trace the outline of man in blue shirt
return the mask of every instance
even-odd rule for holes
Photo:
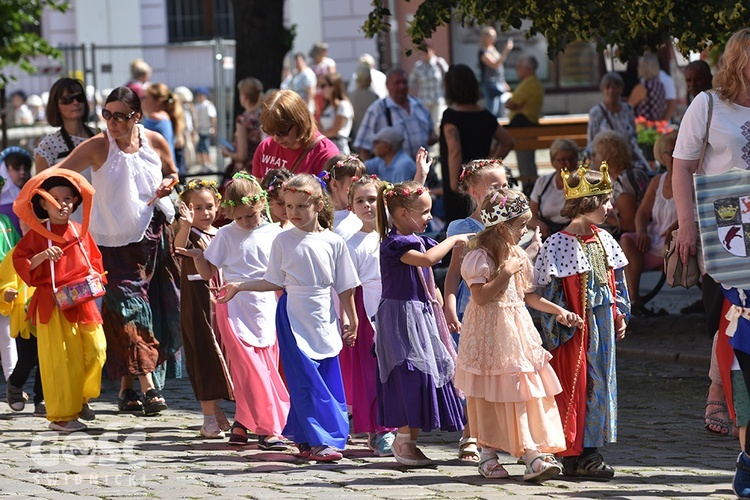
[[[402,148],[404,140],[402,131],[395,127],[384,127],[379,130],[373,139],[373,150],[375,157],[365,161],[368,174],[375,174],[381,179],[393,183],[398,183],[413,180],[416,173],[416,164],[414,159],[408,156]]]

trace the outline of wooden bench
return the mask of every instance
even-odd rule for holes
[[[588,114],[577,114],[575,115],[553,115],[540,118],[538,126],[522,127],[505,127],[514,140],[514,150],[525,150],[548,149],[553,142],[558,139],[572,139],[581,147],[585,147],[587,143]],[[509,119],[503,118],[498,120],[501,125],[507,126]]]

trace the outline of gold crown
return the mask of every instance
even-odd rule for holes
[[[579,184],[575,187],[568,186],[568,179],[571,174],[566,168],[561,171],[561,175],[563,180],[564,196],[566,200],[584,197],[608,194],[612,192],[612,186],[608,171],[608,166],[606,162],[602,162],[599,169],[602,174],[602,180],[595,184],[590,184],[586,179],[585,175],[588,170],[588,164],[584,165],[582,164],[578,166],[577,173],[580,180]]]
[[[716,211],[722,220],[732,220],[735,216],[739,208],[738,206],[729,205],[727,206],[716,207]]]

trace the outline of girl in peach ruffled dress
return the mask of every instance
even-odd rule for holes
[[[465,392],[468,422],[481,447],[479,473],[486,478],[507,478],[509,474],[498,461],[496,450],[503,450],[515,456],[526,458],[525,481],[539,482],[559,474],[562,468],[551,454],[565,449],[565,441],[555,395],[562,391],[558,378],[548,363],[552,356],[544,349],[526,305],[557,316],[557,321],[568,326],[582,323],[581,317],[534,294],[535,285],[532,262],[518,243],[527,230],[531,215],[527,198],[521,193],[503,188],[490,191],[482,203],[481,216],[485,229],[469,242],[470,250],[463,259],[461,273],[471,292],[471,298],[464,315],[454,385]]]

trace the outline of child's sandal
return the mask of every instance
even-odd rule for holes
[[[241,446],[246,445],[248,442],[247,429],[242,425],[236,421],[232,425],[230,431],[228,440],[228,444],[232,445]],[[235,430],[240,430],[243,432],[240,434],[235,432]]]
[[[143,404],[136,391],[131,388],[125,390],[122,396],[118,400],[118,408],[119,412],[130,413],[141,413],[143,410]]]
[[[523,478],[525,481],[538,483],[550,478],[558,475],[562,472],[562,468],[554,457],[548,454],[539,454],[528,463]]]
[[[459,460],[463,461],[472,462],[479,462],[480,458],[477,445],[477,440],[474,438],[468,437],[470,438],[461,438],[459,442],[458,451],[458,456]]]
[[[478,469],[479,474],[488,479],[504,479],[509,477],[509,474],[499,462],[497,457],[491,457],[479,462]]]
[[[144,414],[149,416],[158,414],[160,412],[169,409],[163,397],[157,390],[152,388],[143,394],[143,408]]]

